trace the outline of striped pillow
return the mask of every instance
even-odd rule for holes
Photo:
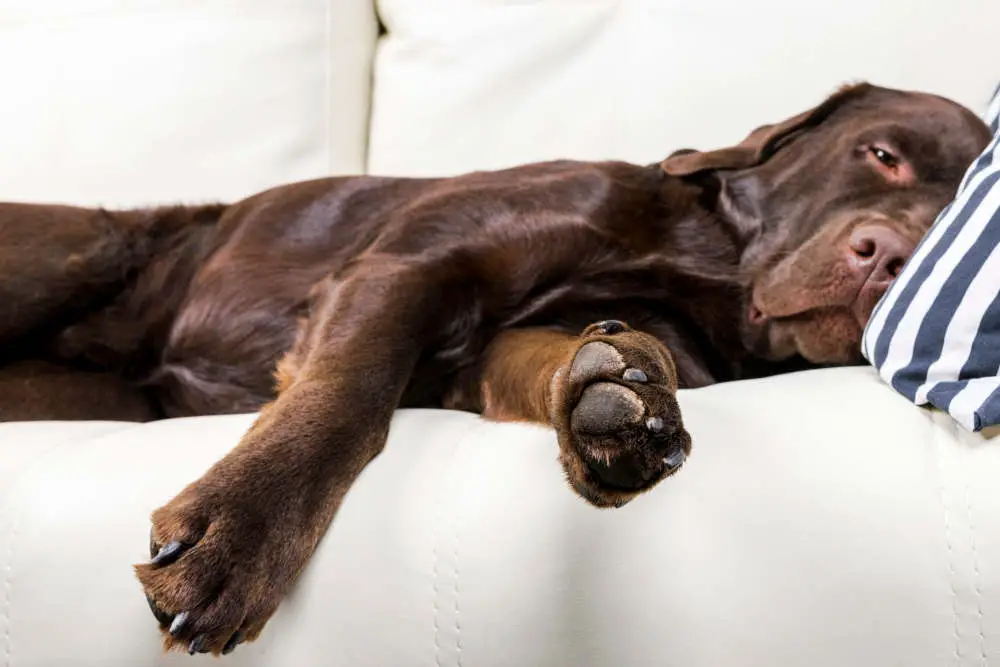
[[[863,334],[862,353],[886,382],[917,405],[931,405],[945,411],[971,432],[1000,423],[1000,126],[1000,90],[999,86],[984,118],[994,132],[994,140],[968,170],[953,201],[945,208],[875,309]]]

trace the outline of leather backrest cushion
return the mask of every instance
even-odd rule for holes
[[[0,200],[55,201],[76,204],[122,206],[179,201],[232,200],[284,182],[336,172],[356,173],[363,169],[370,95],[370,68],[378,27],[369,0],[257,0],[243,3],[224,0],[4,0],[0,12]]]
[[[369,170],[376,173],[445,174],[553,158],[620,159],[651,163],[682,147],[705,149],[733,144],[758,125],[782,119],[810,107],[845,82],[866,79],[881,85],[932,90],[982,111],[1000,74],[993,27],[1000,24],[1000,3],[964,0],[946,3],[935,0],[845,0],[826,4],[796,0],[528,0],[382,0],[378,7],[388,31],[376,58],[374,109]]]

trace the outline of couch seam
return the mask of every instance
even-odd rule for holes
[[[944,535],[947,553],[949,576],[949,583],[952,600],[951,608],[953,620],[952,631],[954,642],[953,652],[956,666],[960,665],[962,660],[959,627],[958,592],[956,586],[956,574],[953,549],[950,504],[947,499],[945,473],[943,445],[936,433],[933,439],[938,466],[939,480],[939,496],[943,513],[943,521]]]
[[[12,663],[11,658],[11,586],[13,566],[13,558],[14,546],[20,525],[21,514],[19,512],[14,518],[10,534],[10,540],[7,551],[7,561],[5,569],[4,586],[5,591],[4,598],[4,612],[5,630],[4,634],[5,656],[5,667],[11,667]]]
[[[372,0],[369,4],[371,11],[371,16],[375,23],[374,40],[369,53],[368,64],[368,71],[366,79],[367,85],[367,99],[365,119],[364,139],[362,149],[362,169],[365,174],[370,173],[370,166],[372,139],[374,120],[377,60],[385,39],[388,35],[388,28],[383,20],[379,11],[378,0]]]
[[[970,545],[972,556],[974,583],[974,589],[976,597],[978,624],[978,639],[981,661],[984,667],[988,665],[984,627],[984,617],[982,599],[981,576],[979,564],[979,555],[977,549],[976,530],[970,492],[968,483],[965,483],[965,493],[966,505],[970,534]]]
[[[433,635],[435,666],[441,667],[440,622],[440,607],[438,602],[439,592],[439,584],[438,580],[439,574],[439,534],[443,503],[439,492],[436,506],[434,524],[435,533],[433,543],[432,587],[433,591],[433,617],[434,631]]]
[[[453,574],[454,578],[453,587],[455,610],[454,626],[456,635],[456,667],[462,667],[461,617],[459,574],[460,523],[455,521],[453,527]],[[457,454],[462,444],[468,436],[480,427],[480,420],[476,419],[463,433],[456,446],[455,453]]]
[[[457,667],[462,667],[461,615],[460,602],[459,569],[458,558],[459,560],[459,552],[460,532],[457,524],[454,529],[453,564],[453,572],[454,578],[453,591],[455,599],[455,620],[454,624],[456,635],[456,659]]]
[[[434,523],[435,529],[432,576],[434,599],[433,607],[434,613],[434,632],[435,666],[442,667],[440,634],[441,630],[439,596],[441,589],[438,581],[440,574],[440,549],[442,525],[446,498],[451,496],[450,483],[445,483],[437,497],[437,504]],[[458,581],[459,573],[458,563],[459,545],[459,531],[457,522],[453,522],[452,556],[454,560],[452,570],[455,580],[451,588],[455,599],[455,617],[453,626],[456,633],[455,647],[456,651],[456,667],[462,667],[462,651],[459,594],[460,589]],[[465,427],[455,439],[450,455],[448,470],[448,482],[453,476],[455,459],[465,439],[481,425],[481,419],[475,419],[472,423]]]

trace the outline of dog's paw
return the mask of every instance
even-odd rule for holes
[[[680,469],[691,450],[691,439],[684,427],[675,395],[677,387],[676,369],[668,350],[652,336],[632,330],[622,322],[610,320],[591,325],[581,335],[579,347],[570,363],[556,372],[552,379],[550,410],[559,438],[561,462],[574,489],[592,504],[603,507],[620,506]]]
[[[186,650],[190,653],[228,654],[241,643],[255,639],[278,606],[286,590],[312,552],[313,540],[285,517],[275,516],[281,503],[268,503],[252,486],[214,483],[204,478],[186,489],[171,502],[153,513],[150,539],[150,562],[134,566],[148,602],[163,632],[165,649]]]

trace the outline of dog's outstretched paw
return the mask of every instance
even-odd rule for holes
[[[561,461],[573,488],[591,503],[604,507],[622,505],[681,468],[691,449],[691,439],[684,427],[675,394],[677,387],[676,370],[669,352],[656,338],[633,330],[618,320],[607,320],[589,326],[580,337],[580,344],[571,362],[557,371],[552,380],[551,405],[552,419],[559,435]]]

